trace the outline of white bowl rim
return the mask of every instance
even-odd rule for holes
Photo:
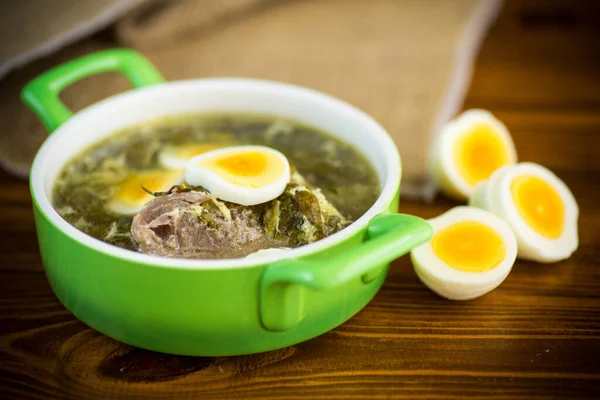
[[[384,128],[370,116],[351,104],[324,93],[305,87],[287,83],[249,78],[223,77],[173,81],[128,91],[106,98],[87,107],[75,114],[48,137],[37,152],[32,165],[30,177],[30,185],[33,198],[47,219],[69,237],[91,249],[125,261],[157,267],[176,269],[231,269],[260,266],[284,259],[304,257],[319,252],[336,245],[365,228],[371,219],[380,213],[393,199],[400,185],[401,169],[400,155],[394,142]],[[381,192],[375,203],[357,220],[341,231],[313,243],[279,253],[270,254],[259,257],[210,260],[174,258],[150,255],[118,247],[99,240],[79,230],[63,219],[53,207],[44,189],[44,170],[45,162],[58,138],[69,131],[69,125],[80,116],[94,112],[112,102],[126,97],[143,96],[152,91],[168,90],[178,85],[248,85],[263,89],[275,90],[328,102],[330,106],[336,108],[342,113],[352,114],[364,122],[385,159],[386,179],[382,184]]]

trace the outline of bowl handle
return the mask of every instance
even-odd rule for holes
[[[51,133],[72,116],[72,112],[67,108],[59,98],[59,93],[72,83],[92,75],[105,72],[121,72],[126,76],[134,88],[138,88],[156,84],[163,83],[164,79],[154,66],[142,55],[134,51],[126,49],[110,49],[91,54],[68,62],[58,66],[33,79],[23,89],[21,93],[22,101],[41,119],[47,130]]]
[[[404,214],[383,214],[375,217],[369,222],[364,243],[343,254],[334,257],[311,260],[283,259],[266,267],[261,277],[259,289],[259,308],[261,323],[267,331],[286,331],[292,329],[304,318],[303,287],[318,291],[333,289],[353,280],[361,279],[363,283],[367,284],[374,280],[382,273],[383,266],[431,238],[433,234],[431,226],[421,218]]]

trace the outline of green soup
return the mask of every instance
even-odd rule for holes
[[[349,221],[355,221],[373,205],[380,193],[380,184],[373,168],[361,153],[350,145],[314,128],[287,120],[266,116],[227,113],[223,114],[200,114],[164,118],[124,129],[87,149],[70,161],[61,171],[53,189],[53,205],[63,218],[78,229],[98,239],[127,249],[139,250],[130,233],[133,215],[120,215],[110,210],[105,206],[114,196],[120,184],[131,174],[152,170],[167,169],[160,161],[161,151],[170,147],[203,144],[220,146],[259,145],[271,147],[283,153],[311,187],[318,188],[327,199]]]

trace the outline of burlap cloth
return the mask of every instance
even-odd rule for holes
[[[501,0],[127,0],[0,0],[0,33],[4,39],[0,53],[0,75],[8,73],[0,82],[0,164],[16,175],[26,177],[34,155],[47,134],[39,121],[19,100],[19,92],[26,82],[40,73],[62,62],[97,50],[118,46],[127,46],[140,50],[171,80],[221,76],[244,76],[295,83],[323,91],[356,105],[379,121],[393,137],[401,153],[403,165],[403,195],[412,197],[427,196],[426,157],[430,141],[440,125],[459,110],[469,84],[473,62],[485,32],[498,13]],[[75,110],[129,88],[123,78],[113,73],[83,80],[66,90],[61,97]]]

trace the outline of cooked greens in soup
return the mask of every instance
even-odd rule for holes
[[[67,163],[57,178],[53,191],[53,205],[61,216],[78,229],[102,241],[131,250],[163,256],[212,259],[242,257],[266,248],[291,248],[308,244],[337,232],[356,220],[372,206],[380,192],[380,185],[373,167],[355,148],[319,130],[290,121],[267,116],[240,114],[200,114],[165,118],[125,129],[90,147]],[[266,146],[238,155],[234,154],[213,164],[213,168],[230,168],[241,176],[240,180],[229,178],[227,185],[239,185],[239,194],[234,190],[219,190],[218,184],[192,184],[185,170],[187,160],[199,154],[220,154],[227,149],[249,145]],[[276,197],[262,203],[262,192],[253,203],[246,202],[256,190],[252,178],[277,173],[285,164],[277,159],[283,159],[289,172]],[[253,171],[259,168],[276,168],[272,171]],[[208,177],[199,170],[200,178]]]

